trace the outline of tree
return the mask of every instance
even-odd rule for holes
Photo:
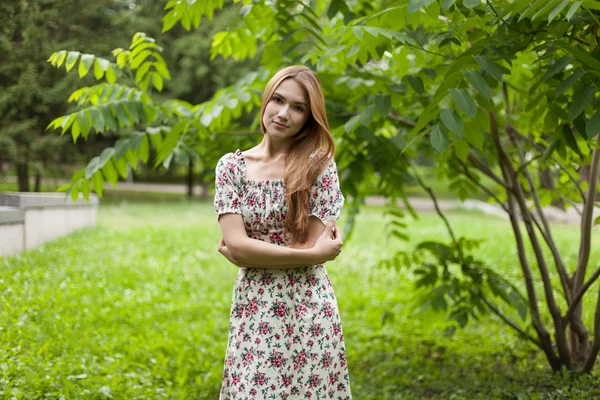
[[[92,5],[81,0],[74,1],[54,0],[44,2],[23,0],[12,2],[3,2],[0,7],[2,23],[0,49],[0,157],[16,166],[20,191],[29,191],[29,177],[33,168],[36,178],[35,190],[39,192],[42,170],[55,168],[60,162],[71,161],[77,158],[77,149],[66,145],[70,139],[47,134],[44,128],[52,118],[68,111],[64,99],[75,87],[75,77],[65,77],[45,62],[48,54],[58,48],[76,43],[86,43],[90,51],[100,50],[121,27],[121,20],[113,15],[121,10],[121,6],[112,1],[96,2]],[[106,41],[91,41],[97,35],[104,36]]]
[[[239,22],[213,36],[212,55],[241,59],[261,56],[261,67],[227,89],[219,90],[211,100],[194,106],[176,100],[156,106],[140,93],[139,122],[155,121],[159,112],[178,121],[154,144],[163,163],[183,148],[190,131],[208,141],[207,132],[226,130],[235,118],[258,107],[260,90],[275,70],[291,63],[308,64],[319,73],[325,89],[332,130],[338,144],[338,159],[344,191],[351,198],[348,236],[351,232],[352,222],[366,194],[360,182],[370,173],[378,177],[380,190],[394,203],[399,198],[414,215],[403,188],[414,181],[423,186],[435,202],[435,195],[412,166],[416,159],[435,160],[438,174],[452,181],[450,186],[461,199],[482,190],[510,216],[522,279],[519,283],[500,275],[477,256],[478,240],[456,237],[445,215],[437,209],[448,230],[450,242],[423,242],[411,253],[398,252],[392,260],[382,260],[382,265],[413,269],[427,305],[445,311],[451,320],[448,333],[487,312],[495,314],[520,336],[543,351],[552,370],[592,371],[600,346],[600,302],[596,300],[592,339],[584,321],[582,299],[600,275],[600,268],[588,274],[594,202],[600,170],[600,113],[596,109],[600,65],[597,44],[600,6],[595,1],[529,0],[482,2],[475,0],[319,1],[280,0],[275,2],[244,1]],[[575,208],[582,204],[581,242],[577,265],[567,265],[554,240],[543,207],[558,199]],[[188,31],[223,5],[222,1],[193,2],[170,0],[163,22],[164,31],[179,23]],[[79,174],[70,190],[89,192],[88,178],[99,186],[94,174],[101,162],[90,163],[86,174]],[[58,118],[53,125],[78,133],[81,121],[87,129],[94,123],[84,116]],[[562,183],[553,191],[536,186],[536,171],[549,170]],[[390,206],[391,234],[402,240],[405,212]],[[137,37],[132,45],[130,67],[140,67],[134,56]],[[581,184],[579,176],[588,167],[588,184]],[[105,127],[96,120],[94,128],[101,131]],[[533,249],[533,256],[525,250],[527,242]],[[115,114],[121,124],[129,119]]]

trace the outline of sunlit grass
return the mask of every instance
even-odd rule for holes
[[[98,225],[15,257],[0,259],[0,398],[39,398],[192,399],[217,399],[227,336],[229,307],[236,270],[215,249],[221,235],[211,204],[161,198],[141,203],[136,200],[115,197],[100,207]],[[595,380],[562,383],[550,374],[542,355],[521,341],[492,317],[471,325],[449,338],[442,335],[447,324],[443,317],[429,312],[418,314],[411,273],[378,268],[379,259],[426,239],[449,240],[444,227],[437,216],[424,213],[418,221],[409,221],[410,244],[385,240],[381,208],[369,207],[359,216],[354,237],[345,244],[341,257],[327,266],[338,299],[346,341],[353,394],[356,399],[487,398],[534,398],[537,392],[543,398],[590,398],[599,396]],[[503,274],[519,277],[513,236],[506,221],[477,214],[460,212],[448,216],[458,235],[486,239],[477,255]],[[577,226],[555,226],[554,234],[570,266],[576,261],[578,237]],[[596,236],[590,266],[600,261],[600,242]],[[593,313],[588,309],[593,293],[586,309],[588,321]]]

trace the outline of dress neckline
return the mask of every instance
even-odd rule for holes
[[[266,185],[284,185],[284,179],[257,180],[248,179],[246,174],[247,170],[247,165],[244,157],[240,149],[237,149],[235,153],[238,157],[242,166],[242,178],[244,182],[255,185],[259,186]]]

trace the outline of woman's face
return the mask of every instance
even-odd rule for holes
[[[307,121],[310,116],[309,101],[308,97],[303,87],[293,79],[289,78],[281,82],[266,105],[262,120],[268,134],[276,139],[282,139],[291,138],[299,132]]]

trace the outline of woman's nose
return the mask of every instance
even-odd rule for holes
[[[289,106],[285,105],[281,107],[278,113],[278,117],[281,119],[287,120],[288,118],[288,107]]]

